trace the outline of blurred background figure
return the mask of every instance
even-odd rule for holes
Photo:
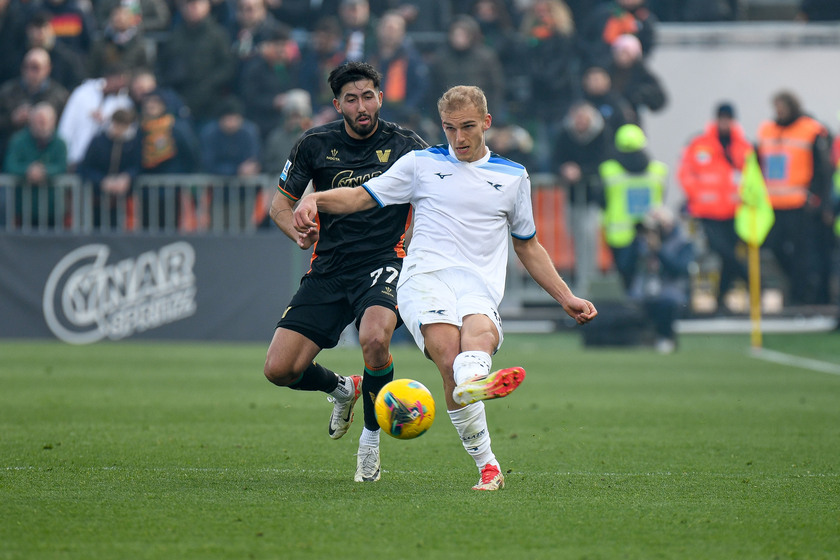
[[[257,49],[257,54],[243,64],[239,84],[239,95],[243,102],[246,117],[258,125],[262,139],[266,139],[270,132],[283,125],[283,111],[286,100],[286,94],[299,86],[299,71],[301,55],[298,45],[291,36],[291,30],[279,23],[273,30],[264,37]]]
[[[39,47],[49,52],[51,64],[51,78],[62,85],[70,91],[81,83],[89,74],[85,55],[56,40],[55,32],[52,27],[50,13],[41,10],[34,13],[26,24],[26,50]],[[14,56],[11,50],[8,56]],[[19,62],[24,53],[20,53]]]
[[[293,146],[303,132],[312,127],[312,106],[309,94],[303,89],[294,89],[286,93],[282,111],[283,115],[282,124],[271,131],[264,147],[263,158],[263,169],[267,174],[279,176],[282,171]]]
[[[93,187],[93,226],[97,228],[117,229],[118,224],[128,229],[134,229],[132,200],[130,196],[134,178],[141,172],[141,145],[137,130],[137,116],[132,108],[119,108],[114,111],[105,127],[92,138],[78,167],[78,174],[82,179],[91,183]]]
[[[228,98],[223,101],[218,118],[207,124],[201,131],[199,138],[201,148],[202,170],[207,173],[230,176],[253,176],[260,173],[261,144],[258,127],[252,122],[244,118],[241,102],[234,98]]]
[[[615,156],[599,165],[599,173],[603,186],[605,203],[602,218],[604,238],[612,253],[615,266],[620,276],[625,289],[629,291],[637,267],[637,252],[632,246],[639,224],[652,209],[662,206],[667,185],[668,168],[664,163],[652,159],[646,151],[647,139],[643,131],[637,125],[629,124],[619,128],[615,135]]]
[[[327,80],[330,71],[343,62],[345,57],[342,40],[342,32],[340,24],[335,17],[326,17],[317,22],[303,51],[300,68],[300,86],[309,92],[313,108],[313,125],[318,125],[335,120],[338,116],[332,103],[334,96]]]
[[[610,130],[617,131],[623,124],[637,124],[635,112],[629,102],[613,89],[611,77],[606,68],[599,66],[590,66],[584,70],[581,81],[582,98],[592,104],[601,114]]]
[[[421,126],[422,105],[427,94],[428,78],[428,68],[421,55],[406,36],[405,19],[396,10],[384,14],[378,22],[376,48],[367,61],[380,71],[383,77],[380,88],[383,93],[383,100],[380,112],[381,118],[414,130]]]
[[[218,114],[222,101],[229,90],[235,71],[235,59],[231,49],[231,40],[223,28],[210,15],[211,4],[209,0],[180,0],[180,11],[183,21],[175,26],[166,42],[162,45],[157,59],[159,66],[157,74],[162,86],[170,87],[178,93],[190,109],[196,127],[200,127]]]
[[[54,31],[58,41],[63,43],[85,56],[89,53],[95,34],[96,26],[91,16],[78,0],[43,0],[40,7],[50,14],[51,27]]]
[[[644,110],[658,112],[666,107],[667,99],[665,91],[658,78],[648,67],[642,55],[641,44],[637,36],[626,34],[618,37],[611,45],[612,59],[609,69],[612,90],[625,99],[633,109],[635,124],[642,123],[641,115]]]
[[[656,335],[655,347],[658,352],[667,354],[676,350],[677,342],[674,327],[676,321],[687,307],[689,299],[690,275],[690,266],[694,261],[694,247],[683,226],[668,208],[661,206],[649,211],[639,224],[637,233],[630,247],[635,263],[628,292],[630,299],[642,306],[653,325]]]
[[[642,50],[643,57],[647,58],[655,47],[655,31],[659,20],[648,8],[645,0],[615,0],[603,2],[591,9],[590,13],[580,25],[579,46],[579,53],[585,65],[597,65],[605,67],[610,64],[612,44],[620,35],[629,34],[635,36],[639,39]]]
[[[520,29],[525,42],[524,63],[528,70],[529,87],[528,128],[535,131],[537,150],[535,155],[536,167],[532,167],[533,171],[551,172],[551,141],[556,134],[573,100],[577,81],[577,61],[575,57],[575,27],[570,8],[561,0],[536,0],[524,13]]]
[[[599,164],[614,157],[614,132],[597,109],[587,101],[581,100],[573,104],[564,119],[559,133],[553,143],[554,152],[552,157],[561,187],[567,191],[572,210],[569,215],[575,250],[575,279],[578,286],[587,287],[596,274],[601,210],[604,206],[604,194],[599,172]]]
[[[775,117],[760,124],[757,137],[758,154],[771,203],[775,213],[775,222],[763,246],[772,250],[788,282],[788,303],[795,305],[829,303],[830,256],[832,244],[830,195],[833,168],[831,164],[829,132],[825,126],[804,112],[797,96],[788,91],[780,91],[773,96],[772,101]]]
[[[102,25],[107,21],[114,8],[119,5],[128,6],[131,12],[134,25],[140,26],[144,32],[153,32],[164,31],[170,29],[172,12],[168,0],[97,0],[93,5],[93,12],[97,21]]]
[[[68,146],[68,170],[74,171],[83,158],[93,137],[102,130],[117,109],[131,109],[133,104],[128,94],[128,73],[119,68],[114,68],[101,77],[86,80],[72,91],[59,121],[58,130],[59,134]]]
[[[25,181],[15,195],[16,205],[15,220],[18,225],[22,224],[23,210],[23,202],[22,189],[28,189],[31,194],[30,222],[25,225],[32,226],[46,225],[55,226],[55,193],[51,189],[46,191],[48,214],[42,217],[39,208],[42,189],[37,187],[49,187],[51,179],[56,175],[65,173],[67,165],[67,152],[66,145],[56,133],[56,112],[54,107],[46,102],[40,102],[30,110],[28,126],[12,136],[6,155],[2,171],[20,177]],[[41,223],[43,217],[47,222]]]
[[[342,29],[345,58],[348,61],[365,61],[368,55],[376,49],[376,29],[377,25],[376,18],[372,17],[370,3],[366,0],[341,0],[339,11],[339,19]]]
[[[68,90],[58,83],[51,79],[51,64],[49,54],[43,48],[37,47],[27,52],[20,67],[20,77],[11,79],[0,85],[0,162],[4,158],[7,145],[12,135],[28,125],[30,109],[41,102],[49,102],[56,110],[57,114],[61,114],[69,96]]]
[[[119,4],[115,6],[109,15],[107,22],[102,33],[93,43],[88,59],[89,74],[98,77],[103,76],[118,69],[130,71],[143,67],[151,66],[152,62],[148,54],[142,29],[137,18],[128,5]]]
[[[748,282],[748,273],[745,263],[738,258],[736,248],[739,243],[734,226],[734,216],[740,201],[740,178],[746,156],[753,150],[735,116],[734,107],[728,103],[721,103],[716,107],[714,120],[707,124],[704,131],[690,140],[683,152],[678,171],[678,178],[686,197],[686,208],[689,215],[699,223],[710,251],[720,259],[720,270],[716,296],[718,312],[727,312],[725,298],[736,279]]]
[[[4,53],[0,58],[0,84],[18,75],[20,70],[20,63],[27,49],[26,26],[31,17],[33,9],[30,4],[22,4],[17,0],[0,0],[0,53]]]

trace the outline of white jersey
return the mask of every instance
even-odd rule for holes
[[[531,205],[530,178],[523,166],[488,151],[480,160],[467,163],[459,161],[453,154],[450,146],[439,145],[423,150],[415,150],[404,155],[385,173],[366,182],[363,186],[380,206],[410,202],[414,209],[413,233],[400,277],[400,284],[415,274],[456,267],[468,268],[484,279],[488,289],[499,304],[504,293],[509,241],[508,235],[527,240],[537,234]]]

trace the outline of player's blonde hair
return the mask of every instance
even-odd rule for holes
[[[440,114],[447,113],[458,110],[462,110],[471,106],[477,108],[483,117],[488,114],[487,99],[482,89],[476,86],[469,86],[459,85],[451,88],[444,93],[438,101],[437,106]]]

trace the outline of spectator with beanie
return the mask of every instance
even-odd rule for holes
[[[579,26],[580,50],[585,65],[608,65],[610,61],[612,44],[620,35],[629,34],[637,37],[641,45],[643,57],[647,58],[653,50],[655,43],[655,30],[659,19],[646,7],[646,0],[612,0],[596,6]]]
[[[244,118],[241,102],[234,98],[227,98],[222,103],[218,118],[207,124],[201,131],[199,138],[204,171],[212,174],[232,176],[252,176],[260,173],[261,142],[258,127],[252,122]]]
[[[753,149],[743,130],[736,120],[733,106],[728,103],[722,103],[716,108],[715,119],[706,126],[704,132],[694,137],[685,148],[679,165],[678,178],[687,199],[687,212],[700,223],[710,250],[719,257],[721,262],[717,296],[717,308],[719,312],[726,311],[725,297],[736,279],[749,280],[746,265],[737,257],[736,250],[738,239],[734,227],[734,217],[739,202],[740,174],[747,156]]]
[[[635,116],[634,120],[636,124],[641,124],[641,111],[646,109],[655,112],[662,110],[666,104],[667,100],[665,91],[658,78],[647,66],[642,56],[642,48],[639,39],[633,35],[627,34],[618,37],[611,46],[612,54],[612,61],[609,68],[612,89],[630,104]]]

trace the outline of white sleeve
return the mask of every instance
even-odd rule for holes
[[[413,151],[403,155],[384,173],[367,181],[362,185],[381,208],[392,204],[401,204],[410,202],[414,191],[415,173],[415,155]]]
[[[517,196],[513,213],[509,218],[512,236],[519,239],[529,239],[536,234],[536,228],[533,214],[531,194],[531,185],[528,173],[523,173],[517,192]]]

